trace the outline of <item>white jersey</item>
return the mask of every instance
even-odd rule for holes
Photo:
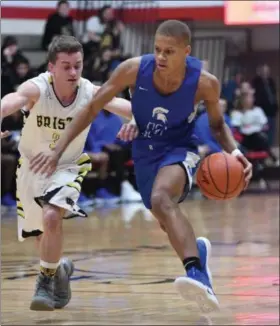
[[[34,78],[29,80],[36,84],[40,90],[40,97],[31,110],[22,130],[22,134],[19,145],[19,151],[22,156],[28,159],[42,151],[46,151],[55,147],[56,143],[67,126],[78,113],[79,111],[83,110],[92,99],[94,94],[94,85],[89,81],[83,78],[80,79],[79,86],[76,97],[72,104],[65,106],[61,104],[54,91],[52,84],[52,79],[49,72],[45,72]],[[89,126],[74,139],[63,154],[58,164],[68,164],[78,159],[82,153],[90,126]]]

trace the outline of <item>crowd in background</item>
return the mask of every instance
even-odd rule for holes
[[[257,68],[256,76],[250,81],[240,73],[234,74],[231,79],[223,83],[220,102],[220,108],[224,115],[226,122],[233,131],[238,145],[243,152],[257,151],[266,152],[268,156],[268,164],[279,165],[278,159],[271,149],[275,138],[276,126],[276,116],[278,112],[277,98],[275,81],[271,78],[269,65],[265,64]],[[90,155],[93,165],[93,170],[97,171],[99,186],[93,197],[86,193],[81,194],[80,203],[84,205],[92,205],[99,202],[141,201],[140,195],[128,179],[131,156],[130,144],[125,144],[119,141],[116,136],[122,122],[120,118],[103,110],[92,124],[88,137],[85,149]],[[84,37],[80,40],[84,48],[84,69],[83,76],[96,84],[101,84],[105,82],[117,65],[129,56],[123,54],[121,42],[121,34],[125,28],[124,24],[115,18],[113,8],[104,5],[99,11],[97,16],[90,17],[86,23],[86,32]],[[28,79],[47,70],[47,62],[43,62],[39,67],[32,67],[29,61],[22,52],[15,37],[9,36],[4,39],[1,49],[1,97],[16,90],[19,85]],[[1,145],[2,205],[12,207],[16,206],[15,179],[18,155],[17,147],[24,118],[22,111],[2,120],[2,130],[12,130],[11,136],[3,140]],[[52,38],[57,35],[76,35],[72,18],[69,14],[70,7],[67,1],[63,0],[58,2],[56,11],[47,19],[41,45],[43,50],[47,50]],[[208,119],[203,103],[200,103],[196,120],[195,131],[200,141],[199,150],[201,157],[222,150],[213,137],[209,128]],[[113,171],[117,187],[110,189],[109,177]],[[122,95],[128,99],[129,95],[128,90]]]

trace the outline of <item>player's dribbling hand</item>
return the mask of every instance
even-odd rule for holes
[[[58,163],[59,158],[55,152],[51,151],[47,153],[42,153],[42,152],[33,157],[30,162],[30,168],[35,174],[39,173],[47,176],[48,177],[55,171]]]
[[[134,123],[127,123],[122,126],[117,136],[119,138],[124,141],[131,141],[137,137],[138,135],[138,128],[136,124]]]
[[[8,137],[10,134],[10,132],[8,131],[2,132],[1,130],[1,139]]]
[[[253,172],[252,171],[252,165],[242,153],[238,154],[237,153],[236,157],[242,164],[244,167],[245,181],[245,185],[244,189],[246,189],[247,188],[252,177]]]

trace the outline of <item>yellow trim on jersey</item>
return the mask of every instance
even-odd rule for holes
[[[83,153],[76,162],[77,165],[81,165],[87,163],[91,163],[90,157],[87,155],[89,154]]]
[[[24,211],[23,206],[19,198],[18,199],[18,194],[16,195],[17,207],[17,215],[23,218],[25,218],[25,214]]]
[[[25,215],[23,211],[19,210],[17,210],[17,215],[23,218],[24,219],[25,219]]]
[[[67,186],[74,188],[79,192],[81,192],[82,184],[84,178],[87,174],[92,168],[91,161],[89,157],[86,153],[83,153],[76,162],[76,163],[80,168],[78,174],[78,175],[74,181],[68,183]]]
[[[74,181],[75,182],[71,182],[66,185],[73,188],[74,188],[79,192],[81,192],[81,185],[78,183]]]
[[[78,176],[75,180],[77,181],[75,182],[82,183],[84,178],[82,177],[84,176]]]
[[[81,168],[78,174],[80,176],[85,177],[90,170],[91,172],[91,166],[88,166]]]
[[[19,209],[23,210],[23,206],[20,201],[21,200],[17,200],[17,209]]]

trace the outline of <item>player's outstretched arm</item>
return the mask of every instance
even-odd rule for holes
[[[129,120],[133,119],[132,118],[132,111],[131,102],[125,99],[118,97],[114,97],[109,103],[104,106],[104,108],[105,110],[118,115]],[[94,85],[95,92],[96,91],[100,89],[100,86],[98,86]]]
[[[219,82],[216,77],[206,72],[202,74],[199,87],[203,99],[205,104],[208,115],[210,127],[214,136],[219,143],[225,151],[236,156],[240,160],[244,167],[245,179],[247,186],[252,176],[252,165],[243,155],[237,148],[233,135],[230,129],[226,123],[225,124],[223,113],[220,108],[219,104],[220,92],[220,86]]]
[[[30,81],[27,81],[18,87],[17,91],[12,93],[8,94],[1,99],[1,117],[2,119],[18,111],[28,105],[29,107],[31,102],[35,103],[38,100],[40,95],[40,91],[38,87],[34,83]]]
[[[1,99],[1,120],[6,117],[18,111],[24,107],[32,107],[33,105],[38,99],[40,95],[40,91],[38,87],[33,83],[29,81],[27,81],[20,85],[16,92],[8,94]],[[10,133],[7,131],[1,133],[1,139],[7,137]]]
[[[132,118],[132,111],[131,102],[125,99],[119,97],[115,97],[115,98],[106,105],[105,105],[104,109],[110,112],[118,115],[126,119],[131,120]]]

